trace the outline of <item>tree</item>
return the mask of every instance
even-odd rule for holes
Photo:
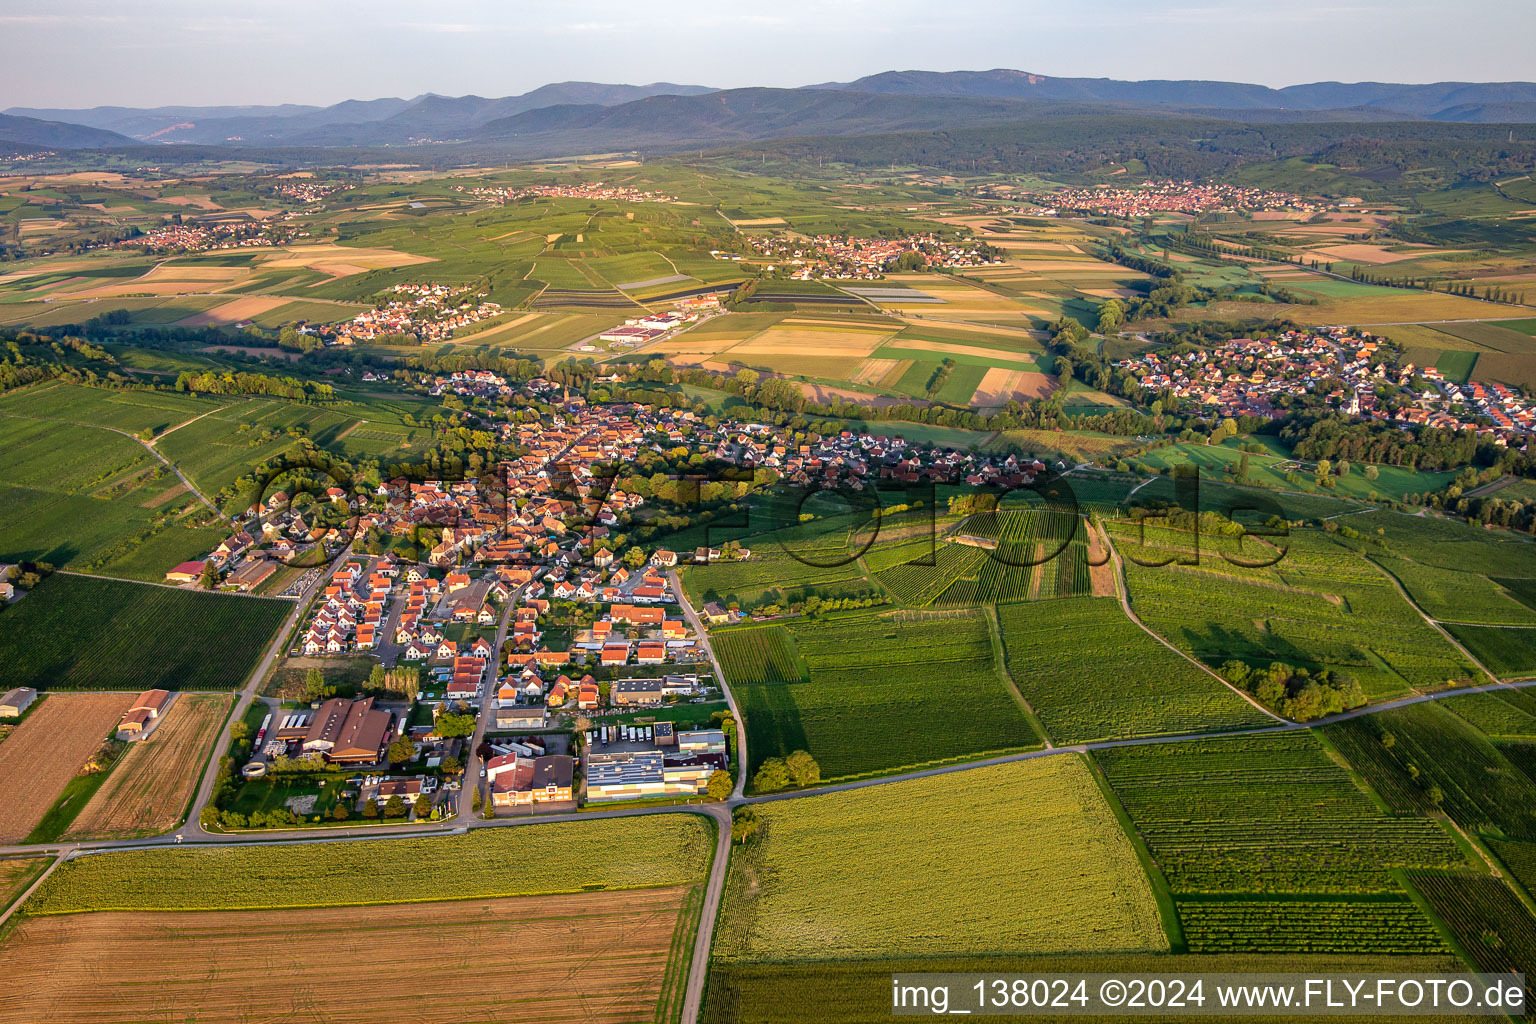
[[[386,801],[383,814],[386,819],[395,819],[404,818],[407,813],[405,802],[399,795],[393,795]]]
[[[445,775],[457,775],[463,772],[463,765],[459,758],[450,755],[444,757],[441,762],[440,767],[442,771]]]
[[[1125,307],[1118,299],[1110,299],[1099,306],[1099,317],[1096,330],[1101,334],[1111,333],[1119,328],[1124,321]]]
[[[366,819],[377,819],[380,813],[378,805],[375,800],[370,799],[366,801],[362,809],[362,816]]]
[[[726,771],[716,770],[708,777],[707,786],[707,791],[710,798],[716,800],[726,800],[731,794],[734,786],[732,778]]]
[[[413,760],[415,756],[415,745],[407,736],[399,736],[389,746],[386,753],[387,760],[393,764],[401,764]]]
[[[476,717],[472,714],[462,714],[444,713],[439,715],[434,730],[439,737],[446,738],[452,738],[469,736],[474,733],[476,725]]]
[[[806,750],[796,750],[785,759],[785,765],[790,777],[796,786],[807,787],[816,785],[820,780],[820,771],[818,763]]]
[[[331,816],[334,820],[341,821],[346,821],[350,816],[349,810],[345,802],[338,801],[331,810]]]
[[[201,827],[207,830],[218,824],[221,812],[215,807],[210,804],[202,809],[199,814],[199,823]]]
[[[304,676],[304,699],[312,703],[318,700],[323,700],[336,695],[336,687],[326,685],[325,678],[325,673],[316,668],[311,668]]]
[[[647,556],[643,548],[637,547],[632,547],[625,553],[624,560],[625,564],[632,568],[638,569],[644,566],[647,560]]]
[[[199,586],[204,589],[211,590],[216,586],[218,578],[217,571],[212,560],[205,560],[199,579]]]
[[[415,814],[418,819],[423,819],[430,816],[432,807],[431,798],[425,794],[419,794],[414,801],[413,807]]]
[[[477,812],[481,810],[483,803],[483,796],[480,788],[477,784],[474,788],[471,795],[471,807],[472,811]]]
[[[735,813],[732,820],[731,833],[733,842],[742,843],[756,834],[761,824],[758,813],[754,807],[741,807]]]
[[[1373,465],[1368,465],[1364,471],[1364,475],[1367,480],[1376,481],[1379,476],[1379,471],[1377,467]]]
[[[793,781],[784,758],[772,757],[763,762],[754,776],[753,783],[755,789],[764,793],[778,792],[789,788]]]
[[[367,684],[370,691],[379,692],[386,689],[388,681],[388,672],[382,664],[373,666]]]

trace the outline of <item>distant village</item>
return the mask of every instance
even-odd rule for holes
[[[1047,191],[1023,191],[1005,183],[994,183],[977,187],[976,197],[1022,203],[1014,212],[1051,216],[1060,211],[1082,211],[1128,218],[1160,213],[1180,213],[1194,215],[1216,211],[1277,211],[1320,212],[1337,208],[1336,203],[1271,190],[1216,182],[1200,183],[1189,181],[1152,181],[1136,187],[1102,185]]]
[[[1392,369],[1377,353],[1378,340],[1368,333],[1342,328],[1288,331],[1275,338],[1237,339],[1178,355],[1150,352],[1115,363],[1138,378],[1142,389],[1159,394],[1165,391],[1226,416],[1245,415],[1277,419],[1286,414],[1280,396],[1320,398],[1341,413],[1401,424],[1474,431],[1502,445],[1524,445],[1536,427],[1536,405],[1518,390],[1496,383],[1452,383],[1437,369],[1407,363]]]
[[[505,311],[499,304],[488,300],[483,292],[474,292],[470,287],[429,284],[395,284],[393,292],[398,297],[380,304],[377,308],[360,313],[345,323],[328,326],[306,326],[300,329],[342,345],[394,335],[412,335],[423,341],[446,341],[459,329],[499,315]]]
[[[895,267],[902,257],[911,254],[920,257],[922,265],[952,268],[986,266],[1005,262],[1002,255],[984,242],[973,239],[948,239],[932,234],[913,235],[899,239],[868,238],[819,235],[810,238],[775,235],[746,235],[745,242],[759,255],[793,269],[789,276],[794,279],[878,280]],[[740,258],[722,251],[711,251],[716,259]]]
[[[560,198],[638,202],[677,202],[675,197],[659,192],[647,191],[625,186],[609,185],[602,182],[562,185],[500,186],[454,186],[454,190],[483,200],[506,203],[526,198]]]

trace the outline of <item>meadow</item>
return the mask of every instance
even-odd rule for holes
[[[1133,849],[1081,758],[1061,755],[800,800],[758,805],[759,831],[732,855],[721,919],[712,954],[715,959],[784,961],[978,954],[1167,949],[1156,906]],[[857,871],[827,871],[825,852],[836,849]]]
[[[997,610],[1010,674],[1055,743],[1070,743],[1145,735],[1191,733],[1266,725],[1272,720],[1220,682],[1156,641],[1124,616],[1116,599],[1104,597],[1002,605]],[[1117,664],[1116,672],[1101,671],[1110,662]]]
[[[75,575],[55,574],[34,589],[25,600],[0,613],[0,658],[8,667],[10,683],[46,689],[129,690],[136,692],[153,687],[200,690],[238,690],[291,608],[290,602],[184,590]]]
[[[719,653],[727,681],[751,680],[735,690],[744,712],[752,771],[765,759],[805,748],[819,761],[823,781],[869,776],[1037,745],[1042,740],[998,672],[988,624],[980,612],[941,613],[852,613],[820,619],[799,619],[770,629],[787,631],[807,673],[788,681],[769,681],[748,636],[733,637]]]
[[[58,868],[24,907],[30,916],[102,911],[255,910],[432,902],[691,885],[703,881],[713,848],[711,829],[701,817],[678,814],[480,830],[465,835],[369,840],[332,844],[249,844],[237,848],[165,849],[102,853],[76,859]]]

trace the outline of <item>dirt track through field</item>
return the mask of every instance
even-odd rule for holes
[[[223,724],[230,704],[228,695],[178,695],[166,718],[147,739],[133,743],[113,772],[87,803],[63,837],[66,842],[92,838],[114,838],[165,832],[176,826],[197,782],[210,745]]]
[[[652,1021],[686,887],[381,906],[272,911],[78,914],[23,919],[0,945],[12,994],[0,1004],[0,1024],[105,1024],[127,1020],[191,1020],[240,1024],[297,1020],[368,1024],[439,1024],[475,1020],[561,1022]]]
[[[106,738],[136,696],[124,693],[59,693],[47,696],[0,746],[0,817],[0,844],[19,843],[35,828],[69,783]]]

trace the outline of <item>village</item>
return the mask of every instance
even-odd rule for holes
[[[1405,363],[1393,370],[1378,354],[1379,340],[1367,332],[1338,328],[1287,331],[1274,338],[1232,340],[1182,354],[1147,353],[1115,363],[1138,378],[1142,390],[1155,393],[1167,392],[1226,416],[1242,415],[1278,419],[1286,414],[1288,405],[1306,398],[1319,399],[1344,414],[1399,424],[1474,431],[1500,445],[1524,446],[1536,426],[1536,407],[1522,392],[1498,383],[1450,382],[1438,369]]]
[[[915,256],[914,264],[954,269],[992,265],[1004,262],[1001,254],[985,243],[974,239],[950,239],[931,234],[913,235],[897,239],[846,237],[819,235],[809,238],[775,234],[745,236],[744,242],[758,255],[781,263],[790,270],[791,279],[878,280],[905,256]],[[712,250],[711,255],[718,259],[740,258],[734,254]],[[771,272],[780,268],[776,265],[766,268]]]
[[[978,198],[995,199],[1024,204],[1011,212],[1053,217],[1060,211],[1084,212],[1130,218],[1162,213],[1199,214],[1218,211],[1268,211],[1277,210],[1314,213],[1337,209],[1338,203],[1260,188],[1217,182],[1171,181],[1150,181],[1136,187],[1102,185],[1045,191],[1020,191],[1005,183],[982,185],[974,192]]]
[[[318,335],[339,345],[391,336],[412,335],[423,341],[440,341],[448,339],[459,329],[499,315],[503,312],[502,307],[469,287],[429,283],[425,284],[396,284],[393,290],[400,298],[380,303],[375,309],[366,311],[341,324],[327,327],[302,326],[301,331]]]
[[[564,185],[500,186],[484,186],[472,187],[456,185],[453,190],[484,200],[506,203],[528,198],[559,198],[637,202],[677,202],[676,198],[662,193],[596,182]]]

